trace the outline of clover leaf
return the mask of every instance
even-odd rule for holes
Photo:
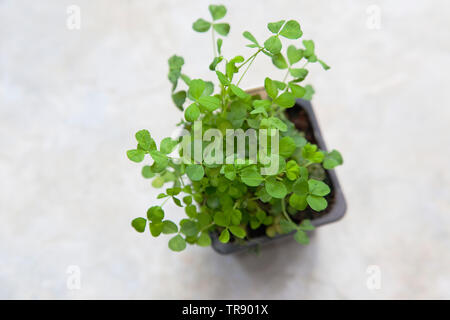
[[[143,233],[145,230],[145,226],[146,228],[147,220],[144,218],[140,217],[132,220],[132,227],[138,232]]]

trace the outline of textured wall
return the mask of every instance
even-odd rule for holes
[[[265,23],[283,18],[300,20],[306,38],[314,38],[320,55],[333,67],[328,73],[313,65],[310,80],[317,92],[313,102],[328,146],[342,151],[346,164],[337,170],[349,205],[347,216],[341,222],[319,228],[308,247],[301,247],[291,241],[262,250],[261,255],[219,256],[210,249],[192,248],[178,254],[168,251],[167,239],[153,239],[147,234],[137,234],[129,225],[132,218],[143,215],[159,193],[140,177],[140,167],[126,160],[125,151],[134,143],[133,132],[147,127],[158,140],[172,132],[181,115],[171,104],[167,75],[167,58],[174,53],[185,56],[187,74],[210,79],[214,76],[207,68],[212,52],[209,36],[194,33],[189,26],[199,16],[208,17],[207,1],[112,1],[2,0],[0,7],[0,298],[430,298],[450,298],[450,170],[450,107],[448,102],[450,5],[448,1],[225,1],[232,30],[224,45],[225,54],[250,54],[240,33],[247,28],[260,39],[267,35]],[[244,87],[260,86],[264,75],[281,76],[266,59],[259,57],[244,82]],[[68,30],[66,8],[73,3],[81,8],[81,30]],[[66,269],[73,264],[81,269],[81,290],[68,290]],[[381,272],[381,289],[370,291],[366,285],[369,265],[377,265]],[[375,30],[370,22],[371,8],[381,9],[381,27]],[[175,218],[183,216],[182,210],[170,206],[169,214]]]

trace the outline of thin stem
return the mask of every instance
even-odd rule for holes
[[[285,83],[290,71],[290,69],[289,67],[284,77],[282,82]]]
[[[238,69],[244,65],[248,62],[250,62],[249,63],[243,74],[241,76],[239,80],[236,85],[238,86],[249,69],[251,65],[254,61],[259,53],[264,49],[262,48],[261,48],[249,58],[241,64],[238,68]]]
[[[240,86],[239,85],[245,75],[249,69],[254,60],[255,60],[256,56],[255,54],[252,59],[248,65],[244,72],[241,76],[239,80],[236,85],[236,86]]]
[[[286,211],[286,207],[285,200],[284,198],[280,200],[282,201],[281,202],[282,210],[283,214],[288,221],[293,222]]]
[[[164,205],[171,197],[170,196],[166,198],[161,205],[162,208]]]
[[[239,69],[249,62],[252,58],[258,54],[262,49],[260,49],[256,52],[241,64],[238,68]]]

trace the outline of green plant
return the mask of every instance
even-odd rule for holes
[[[226,16],[227,9],[221,5],[209,5],[212,21],[199,19],[193,23],[193,30],[200,32],[211,32],[213,44],[214,57],[208,68],[217,75],[219,91],[215,92],[213,83],[200,79],[191,79],[181,71],[185,59],[175,55],[169,59],[169,79],[172,84],[172,99],[177,108],[184,112],[184,119],[178,125],[195,137],[195,122],[202,125],[201,134],[210,129],[216,129],[226,137],[228,129],[276,130],[280,133],[278,153],[270,153],[277,156],[278,166],[273,174],[261,175],[261,169],[267,168],[267,164],[248,160],[242,161],[234,160],[217,163],[209,163],[188,157],[190,163],[179,162],[181,157],[186,157],[186,149],[180,151],[175,156],[171,155],[182,139],[164,138],[158,147],[147,129],[136,132],[137,148],[127,151],[128,158],[135,162],[142,162],[148,154],[154,162],[142,168],[143,178],[152,179],[152,185],[157,188],[170,184],[157,198],[162,200],[162,204],[153,206],[147,210],[147,216],[134,219],[131,225],[139,232],[144,232],[148,223],[151,235],[172,234],[168,247],[174,251],[184,251],[187,243],[208,247],[211,243],[210,232],[218,232],[220,242],[245,241],[250,231],[263,229],[268,237],[295,231],[294,239],[303,245],[309,242],[306,231],[314,229],[309,219],[303,219],[299,225],[292,219],[295,214],[309,207],[318,212],[328,207],[326,197],[330,192],[330,188],[324,181],[324,169],[331,169],[343,163],[340,153],[335,150],[328,153],[318,149],[316,145],[309,143],[287,118],[284,111],[294,106],[296,98],[311,99],[314,91],[310,85],[301,86],[308,74],[307,65],[318,61],[326,71],[330,67],[316,56],[314,41],[303,40],[301,49],[291,43],[283,54],[281,39],[299,41],[303,33],[298,22],[293,20],[273,22],[267,25],[271,35],[262,44],[247,30],[242,35],[251,42],[246,46],[256,50],[247,59],[240,55],[228,59],[222,53],[223,39],[217,36],[226,36],[230,30],[229,23],[217,22]],[[277,68],[287,70],[282,81],[265,78],[264,83],[267,98],[249,95],[239,85],[252,64],[261,53],[269,58]],[[166,217],[162,206],[172,200],[178,207],[184,207],[187,217],[177,224]],[[181,80],[187,89],[178,89]],[[274,139],[274,135],[267,134],[268,141]],[[224,137],[218,145],[222,146],[226,143]]]

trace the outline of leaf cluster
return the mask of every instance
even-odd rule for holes
[[[294,106],[297,98],[311,99],[314,92],[312,86],[302,84],[309,73],[307,65],[317,62],[326,70],[330,67],[318,58],[313,40],[299,40],[303,34],[300,24],[294,20],[272,22],[267,25],[269,36],[263,41],[259,41],[247,30],[242,35],[251,42],[246,46],[255,50],[248,58],[241,55],[227,57],[222,54],[223,37],[228,36],[230,29],[229,23],[221,22],[228,10],[222,5],[209,5],[210,19],[200,18],[193,23],[193,29],[199,33],[212,32],[214,57],[209,66],[216,79],[215,83],[199,78],[191,78],[182,72],[185,59],[176,55],[170,57],[168,78],[172,85],[172,99],[176,107],[183,112],[183,120],[178,124],[193,134],[195,121],[201,121],[203,130],[214,128],[225,134],[227,129],[274,129],[280,131],[278,161],[278,169],[273,175],[263,175],[261,170],[268,166],[260,162],[243,161],[223,159],[222,164],[193,161],[187,164],[179,161],[183,155],[178,149],[181,139],[164,138],[158,145],[147,130],[140,130],[135,135],[137,143],[135,148],[127,151],[128,158],[134,162],[150,161],[142,167],[142,177],[151,180],[152,187],[164,189],[157,197],[163,203],[149,207],[145,217],[138,217],[132,221],[132,227],[139,232],[145,232],[147,225],[152,236],[157,237],[163,234],[171,235],[168,245],[170,249],[177,252],[185,249],[187,245],[209,246],[211,242],[210,233],[217,232],[220,242],[241,241],[248,239],[250,231],[263,228],[269,237],[295,231],[294,239],[303,245],[309,242],[306,232],[314,228],[310,220],[304,219],[299,225],[293,221],[296,213],[310,208],[317,212],[325,210],[328,204],[326,197],[332,192],[325,180],[325,170],[334,168],[344,162],[338,151],[325,152],[306,140],[303,133],[296,130],[294,124],[287,119],[285,110]],[[275,67],[287,71],[283,79],[265,78],[263,85],[268,96],[250,95],[239,84],[253,62],[261,53],[269,58]],[[184,209],[187,217],[177,222],[167,219],[163,206],[169,201]],[[292,41],[283,53],[283,41]],[[266,140],[274,139],[269,133]]]

